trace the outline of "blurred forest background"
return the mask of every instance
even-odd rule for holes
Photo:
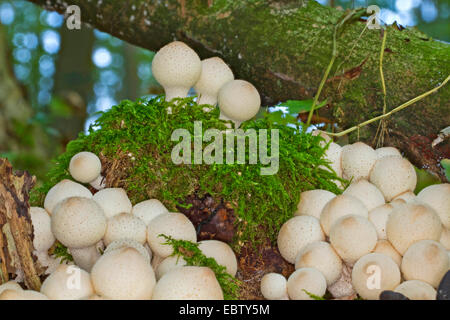
[[[8,157],[16,169],[26,169],[42,180],[51,163],[50,159],[64,151],[65,145],[92,124],[98,116],[98,112],[105,111],[123,99],[133,100],[144,95],[158,94],[163,92],[153,78],[151,71],[151,63],[154,53],[129,44],[107,34],[83,25],[81,30],[70,30],[65,27],[64,16],[54,12],[48,12],[33,4],[22,0],[0,0],[0,157]],[[354,8],[376,4],[381,8],[380,19],[384,24],[391,24],[395,21],[402,26],[415,26],[433,38],[450,42],[450,0],[411,0],[347,1],[319,0],[321,4],[345,8]]]

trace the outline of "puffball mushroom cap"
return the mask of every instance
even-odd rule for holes
[[[102,239],[105,233],[107,224],[105,214],[99,205],[92,199],[77,197],[72,197],[64,200],[58,204],[54,211],[51,221],[51,229],[56,239],[69,248],[82,248],[92,246]]]
[[[196,52],[183,42],[178,41],[174,41],[162,47],[155,55],[152,61],[152,73],[155,78],[164,88],[166,97],[166,101],[170,101],[174,98],[178,97],[183,98],[187,96],[189,90],[200,78],[202,67],[201,61]]]
[[[116,240],[123,239],[131,239],[143,244],[146,242],[146,237],[147,227],[143,221],[130,213],[122,213],[112,217],[108,219],[107,224],[106,232],[104,236],[104,243],[108,246],[112,242]]]
[[[435,288],[437,288],[445,273],[449,270],[450,266],[449,258],[446,250],[440,243],[432,240],[423,240],[415,243],[410,246],[403,256],[401,267],[402,274],[405,280],[420,280],[426,282]]]
[[[313,242],[326,240],[318,219],[311,216],[295,216],[284,223],[280,229],[277,240],[278,248],[282,257],[287,261],[294,265],[297,254],[307,245]]]
[[[342,261],[336,252],[329,243],[322,241],[316,241],[305,246],[298,254],[295,263],[295,268],[297,269],[307,267],[317,268],[325,277],[327,285],[331,285],[338,280],[342,272]]]
[[[342,149],[341,164],[343,172],[343,178],[350,180],[352,177],[354,182],[360,179],[368,179],[373,166],[377,160],[377,156],[375,150],[369,146],[361,142],[356,142],[356,143],[349,145],[344,146]]]
[[[379,189],[374,185],[364,179],[362,179],[355,182],[351,183],[347,189],[345,190],[343,194],[350,195],[360,200],[366,207],[369,211],[386,203],[383,195]]]
[[[388,240],[378,240],[377,244],[373,251],[373,253],[379,253],[388,256],[400,267],[402,259],[402,257],[398,252],[392,245]]]
[[[3,291],[8,290],[23,290],[21,286],[15,281],[13,280],[11,280],[7,282],[0,285],[0,295]]]
[[[226,243],[221,241],[215,240],[204,240],[199,242],[199,246],[198,247],[206,257],[214,258],[218,264],[226,267],[226,272],[235,277],[237,270],[237,260],[235,255],[233,251],[230,246]]]
[[[91,281],[90,274],[76,266],[62,264],[43,281],[41,288],[41,293],[45,294],[50,300],[77,300],[86,298],[94,294],[94,290]]]
[[[152,258],[152,254],[151,250],[147,250],[145,246],[138,242],[134,240],[130,239],[120,239],[112,242],[107,246],[104,252],[104,254],[106,254],[112,251],[119,249],[128,248],[128,247],[132,248],[136,250],[150,263]]]
[[[147,241],[152,251],[157,255],[163,258],[167,257],[173,253],[173,248],[169,245],[163,245],[167,240],[163,237],[158,236],[162,234],[166,236],[170,236],[175,239],[182,240],[187,240],[193,242],[197,242],[197,237],[195,228],[191,221],[182,213],[169,212],[158,216],[153,219],[148,226],[147,231]]]
[[[158,265],[156,269],[156,279],[159,280],[162,276],[175,268],[184,266],[188,263],[182,258],[184,257],[176,255],[178,256],[170,256],[166,258],[160,263]]]
[[[219,91],[223,85],[230,81],[234,80],[234,76],[232,71],[229,67],[221,58],[217,57],[213,57],[201,61],[201,72],[199,80],[195,83],[194,88],[199,96],[198,100],[198,104],[209,104],[213,106],[217,104],[217,99]]]
[[[401,280],[401,274],[398,265],[389,257],[383,254],[377,253],[370,253],[365,255],[358,260],[353,267],[352,274],[352,283],[356,291],[363,299],[372,300],[379,300],[380,293],[385,290],[392,290],[400,284]]]
[[[397,156],[388,156],[377,160],[370,174],[370,182],[374,184],[383,194],[386,201],[390,201],[405,192],[410,191],[414,191],[417,181],[417,176],[413,166],[408,160]]]
[[[33,247],[38,251],[48,251],[55,241],[55,237],[54,236],[51,229],[51,219],[49,215],[45,209],[37,207],[30,207],[30,215],[33,227],[33,233],[34,237],[33,242]]]
[[[411,300],[436,300],[437,293],[435,289],[429,284],[425,282],[418,280],[409,280],[402,283],[395,288],[394,291],[402,294]]]
[[[386,234],[389,241],[400,254],[404,254],[409,247],[415,242],[422,240],[434,240],[439,241],[442,230],[442,225],[438,216],[432,208],[426,205],[417,203],[408,203],[394,209],[389,216],[386,225]]]
[[[311,294],[321,297],[325,294],[327,286],[326,280],[323,274],[318,270],[314,268],[300,268],[290,275],[288,279],[287,284],[288,295],[291,300],[314,300],[305,291],[309,292]]]
[[[250,83],[244,80],[232,80],[223,85],[219,91],[218,102],[221,113],[230,119],[241,122],[249,120],[257,114],[260,108],[261,102],[260,96],[256,88]]]
[[[329,238],[331,244],[341,258],[348,264],[352,264],[365,255],[371,252],[375,248],[377,241],[377,234],[374,226],[368,219],[357,215],[348,215],[340,218],[334,223],[331,229]]]
[[[49,300],[49,298],[43,294],[39,292],[32,290],[23,290],[5,289],[0,295],[0,300]]]
[[[287,281],[285,277],[281,274],[275,273],[268,273],[262,277],[260,286],[261,292],[265,299],[270,300],[285,300],[289,299],[287,291]]]
[[[377,155],[377,158],[380,159],[387,156],[395,156],[402,157],[402,156],[399,150],[394,147],[382,147],[375,150],[375,151]]]
[[[295,215],[307,215],[312,216],[319,219],[322,211],[325,205],[332,199],[337,195],[331,192],[326,190],[317,189],[313,190],[305,191],[300,194],[300,200],[297,206],[297,211],[296,209]]]
[[[393,210],[394,209],[392,205],[388,204],[384,204],[371,210],[368,217],[369,221],[373,224],[377,232],[378,239],[387,239],[386,229],[387,221],[389,217],[389,216]]]
[[[341,161],[342,151],[342,147],[336,143],[332,142],[331,142],[328,147],[325,151],[324,158],[330,161],[330,165],[331,167],[335,172],[338,177],[342,177],[342,170]],[[319,167],[329,171],[325,166],[322,165]]]
[[[358,199],[350,195],[343,194],[335,197],[328,202],[324,207],[320,216],[320,223],[325,234],[329,235],[332,227],[335,222],[340,218],[347,215],[357,215],[368,219],[368,210],[364,204]]]
[[[106,298],[121,300],[146,300],[151,299],[156,281],[153,269],[147,260],[136,249],[129,247],[117,249],[102,255],[95,264],[92,269],[91,276],[96,293]]]
[[[448,229],[450,229],[450,186],[449,182],[444,184],[437,184],[429,186],[423,189],[419,192],[417,196],[417,200],[425,203],[432,207],[437,213],[441,220],[443,225]]]
[[[86,271],[90,272],[95,262],[99,259],[101,255],[99,251],[99,245],[98,244],[83,248],[69,248],[69,251],[76,265]]]
[[[93,181],[100,175],[101,171],[101,162],[97,155],[91,152],[84,152],[86,151],[75,154],[71,159],[69,165],[69,171],[72,177],[76,180],[82,183],[88,183]]]
[[[64,179],[51,188],[48,192],[45,198],[44,203],[44,207],[47,212],[51,215],[56,205],[61,201],[67,198],[72,197],[79,197],[92,198],[92,193],[87,188],[80,184],[67,179]]]
[[[213,271],[209,267],[186,266],[185,267],[175,268],[162,276],[160,280],[156,284],[152,298],[152,300],[223,300],[223,293]]]
[[[106,188],[99,191],[93,196],[93,200],[97,202],[103,210],[107,218],[110,218],[121,213],[131,213],[132,209],[132,205],[127,195],[125,190],[121,188]]]
[[[399,200],[403,200],[407,203],[410,202],[415,201],[417,197],[416,196],[413,191],[407,191],[397,196],[392,200],[394,201]]]
[[[149,199],[151,200],[146,200],[136,204],[132,209],[132,214],[139,218],[148,226],[148,225],[152,219],[161,214],[169,212],[167,208],[157,199]]]

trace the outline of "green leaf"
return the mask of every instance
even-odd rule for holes
[[[449,182],[450,182],[450,159],[442,159],[440,163],[443,168],[444,168],[446,177]]]
[[[308,112],[310,111],[312,107],[313,102],[312,98],[307,100],[287,100],[287,101],[280,104],[280,106],[283,106],[288,108],[289,115],[290,114],[295,114]],[[328,100],[324,100],[317,105],[315,106],[314,110],[316,110],[326,105]]]
[[[276,124],[282,125],[293,124],[298,124],[296,117],[292,116],[293,115],[282,113],[284,112],[280,110],[274,112],[268,113],[265,115],[268,121],[269,120],[271,123]]]
[[[417,182],[416,187],[414,191],[415,194],[419,193],[421,190],[431,185],[435,184],[439,184],[440,182],[439,178],[427,171],[423,169],[418,169],[418,168],[414,166],[417,176]]]
[[[309,297],[315,300],[326,300],[325,298],[321,297],[318,296],[311,293],[304,289],[302,289]]]

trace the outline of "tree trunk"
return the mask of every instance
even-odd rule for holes
[[[201,58],[220,56],[232,67],[236,77],[251,81],[258,89],[266,106],[290,99],[303,99],[313,97],[331,59],[334,27],[345,13],[341,10],[323,6],[313,1],[279,0],[275,1],[213,0],[174,0],[152,1],[148,0],[104,1],[72,0],[69,5],[79,5],[84,22],[129,42],[154,51],[176,39],[185,42],[198,52]],[[328,99],[328,105],[319,111],[319,115],[335,122],[342,128],[353,126],[382,113],[383,97],[379,69],[379,58],[382,39],[382,30],[367,29],[365,21],[355,20],[345,26],[337,38],[337,57],[321,95],[320,100]],[[394,25],[389,27],[383,61],[383,69],[387,92],[387,111],[438,85],[450,74],[450,45],[433,40],[415,29],[400,30]],[[422,136],[432,140],[438,132],[450,123],[450,90],[448,85],[414,105],[393,115],[387,122],[386,144],[401,146],[408,153],[408,143],[399,143],[407,139]],[[358,139],[371,143],[379,123],[373,123],[350,135],[351,142]],[[65,13],[67,2],[52,0],[29,0],[50,9]],[[438,166],[435,159],[433,166]]]

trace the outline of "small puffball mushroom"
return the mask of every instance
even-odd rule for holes
[[[67,179],[64,179],[51,188],[48,192],[45,198],[44,203],[44,207],[47,212],[52,215],[54,209],[57,204],[61,201],[67,198],[72,197],[79,197],[92,198],[92,193],[87,188],[82,185]]]
[[[333,169],[338,177],[342,177],[342,170],[341,161],[342,151],[342,147],[336,143],[332,142],[331,142],[326,150],[324,155],[325,159],[329,160],[331,168]],[[321,165],[320,168],[326,169],[326,167]]]
[[[95,263],[101,256],[99,249],[99,244],[83,248],[69,248],[69,251],[76,265],[89,273]]]
[[[375,228],[371,222],[366,218],[356,215],[348,215],[338,219],[333,225],[330,231],[330,243],[339,255],[346,263],[351,264],[355,263],[361,257],[369,253],[375,248],[377,241],[377,236]]]
[[[251,119],[257,114],[260,108],[261,102],[260,96],[256,88],[250,83],[244,80],[231,80],[221,87],[218,97],[218,104],[221,112],[220,119],[227,120],[232,119],[235,123],[235,128],[239,127],[240,123]]]
[[[285,277],[281,274],[275,273],[268,273],[262,277],[260,286],[261,292],[265,299],[270,300],[287,300],[289,299],[287,291],[287,281]]]
[[[313,242],[326,240],[318,219],[311,216],[295,216],[284,223],[280,229],[277,240],[278,248],[282,257],[287,261],[294,265],[297,254],[307,245]]]
[[[349,145],[344,146],[342,149],[341,164],[343,172],[343,178],[350,180],[352,177],[354,182],[360,179],[369,179],[369,175],[377,159],[377,156],[375,150],[369,146],[361,142],[356,142],[356,143]]]
[[[107,225],[106,232],[104,236],[103,240],[106,246],[107,246],[112,242],[116,240],[123,239],[129,239],[134,240],[142,244],[146,243],[146,235],[147,227],[143,221],[130,213],[122,213],[112,217],[107,221]]]
[[[341,194],[335,197],[328,202],[324,207],[320,216],[320,223],[325,234],[329,235],[331,229],[334,223],[340,218],[347,215],[358,215],[368,219],[368,210],[364,204],[358,199],[350,195]]]
[[[174,98],[183,98],[187,96],[189,90],[200,78],[202,67],[201,61],[197,53],[184,43],[179,41],[174,41],[162,47],[155,55],[152,61],[152,71],[153,75],[158,82],[165,90],[166,101],[170,101]]]
[[[32,290],[21,290],[5,289],[0,295],[0,300],[49,300],[49,298],[43,294],[39,292]]]
[[[352,271],[352,283],[356,291],[363,299],[372,300],[379,300],[380,293],[385,290],[392,290],[400,284],[401,280],[401,274],[398,265],[389,257],[385,255],[377,253],[370,253],[360,258],[355,264]]]
[[[223,293],[213,271],[209,267],[186,266],[185,267],[175,268],[169,272],[163,275],[156,285],[153,293],[152,300],[223,300]]]
[[[403,255],[408,248],[415,242],[422,240],[434,240],[439,241],[442,230],[442,225],[438,216],[432,208],[426,205],[417,203],[408,203],[393,210],[389,216],[386,225],[386,234],[389,241],[399,253]]]
[[[232,71],[229,67],[221,58],[217,57],[213,57],[201,61],[201,67],[202,65],[201,74],[199,80],[195,83],[194,88],[198,95],[198,104],[208,104],[214,106],[217,104],[217,99],[220,88],[225,84],[230,81],[234,80],[234,76]]]
[[[429,284],[425,282],[418,280],[410,280],[402,283],[394,289],[394,291],[402,294],[411,300],[436,300],[437,291]]]
[[[296,209],[295,215],[307,215],[312,216],[319,219],[322,211],[325,205],[332,199],[337,195],[329,191],[325,190],[315,189],[317,190],[313,190],[305,191],[300,194],[300,200],[297,206],[297,211]]]
[[[233,251],[230,246],[226,243],[221,241],[215,240],[204,240],[199,242],[199,246],[198,247],[206,257],[214,258],[218,264],[226,267],[226,272],[235,277],[237,270],[237,260],[235,255]]]
[[[30,215],[33,227],[33,233],[34,237],[33,242],[33,247],[38,251],[48,251],[55,241],[55,237],[54,236],[51,229],[51,219],[49,215],[45,209],[37,207],[30,207]]]
[[[397,156],[402,157],[402,156],[399,150],[393,147],[383,147],[375,150],[378,159],[380,159],[387,156]]]
[[[295,263],[295,268],[297,269],[307,267],[315,268],[321,272],[325,277],[328,286],[337,281],[341,275],[343,266],[340,257],[329,243],[322,241],[316,241],[305,246],[298,254]]]
[[[89,181],[90,186],[97,190],[101,190],[105,188],[106,186],[106,179],[104,176],[100,175],[97,178],[90,182]]]
[[[403,193],[394,198],[393,201],[400,200],[404,200],[406,202],[411,202],[416,200],[416,195],[411,191],[407,191]]]
[[[390,215],[394,208],[391,204],[385,204],[371,210],[368,217],[370,222],[373,224],[377,232],[378,239],[387,239],[386,230],[387,221]]]
[[[102,255],[93,267],[91,274],[92,281],[95,289],[95,292],[103,297],[116,300],[147,300],[151,299],[156,281],[153,269],[143,255],[135,249],[130,247],[117,249]]]
[[[89,273],[73,265],[63,265],[65,264],[59,266],[56,270],[47,277],[42,284],[41,289],[41,293],[45,294],[50,300],[75,300],[84,299],[94,294],[94,290],[91,281]]]
[[[69,164],[69,171],[72,177],[76,180],[82,183],[89,183],[93,181],[100,175],[101,171],[101,162],[97,155],[91,152],[79,152],[72,157]]]
[[[386,201],[390,201],[405,192],[410,191],[414,191],[417,181],[417,176],[413,166],[408,160],[397,156],[388,156],[377,160],[371,172],[369,181],[375,185],[383,194]]]
[[[62,244],[70,248],[82,248],[92,246],[101,240],[105,234],[107,223],[105,215],[101,207],[92,199],[77,197],[71,197],[60,202],[55,209],[51,219],[51,228],[54,235]]]
[[[121,213],[131,213],[132,209],[132,205],[127,195],[125,190],[121,188],[106,188],[99,191],[93,196],[93,200],[97,202],[103,210],[107,218],[110,218]]]
[[[11,280],[7,282],[0,285],[0,295],[3,291],[8,290],[23,290],[21,286],[15,281],[13,280]]]
[[[325,294],[327,286],[326,280],[324,276],[321,272],[314,268],[300,268],[290,275],[288,279],[287,284],[288,295],[291,300],[313,300],[313,298],[308,294],[312,294],[316,296],[321,297]]]
[[[391,244],[389,241],[385,240],[378,240],[377,244],[373,251],[373,253],[379,253],[388,256],[400,267],[402,259],[402,257],[398,252]]]
[[[112,242],[108,245],[104,252],[104,254],[106,254],[114,250],[126,248],[130,247],[136,250],[145,258],[148,263],[150,263],[152,258],[152,254],[151,250],[147,250],[145,246],[138,242],[134,240],[130,239],[120,239]]]
[[[445,228],[443,228],[439,242],[447,249],[445,250],[450,250],[450,229]]]
[[[386,203],[383,195],[379,189],[374,185],[364,179],[362,179],[355,182],[351,183],[347,189],[345,190],[343,194],[352,196],[360,200],[366,207],[369,211]]]
[[[149,199],[151,200],[146,200],[135,205],[132,209],[132,214],[139,218],[148,226],[148,225],[152,219],[161,214],[169,212],[167,208],[157,199]]]
[[[449,182],[444,184],[437,184],[429,186],[420,191],[417,196],[417,200],[425,203],[432,207],[437,213],[441,220],[443,225],[448,229],[450,229],[450,186]]]
[[[449,258],[446,249],[439,243],[432,240],[421,240],[410,246],[403,256],[401,267],[402,274],[405,280],[421,280],[426,282],[436,288],[437,288],[445,273],[449,270],[450,266]]]
[[[187,240],[193,242],[197,242],[197,236],[195,228],[191,221],[182,213],[169,212],[155,217],[148,226],[147,231],[147,241],[153,253],[163,258],[167,257],[173,253],[173,248],[169,245],[163,245],[167,240],[163,237],[158,236],[160,235],[171,236],[172,238],[180,240]]]
[[[166,258],[160,263],[158,265],[156,269],[156,279],[158,280],[164,275],[175,268],[184,266],[187,264],[183,257],[181,256],[175,255],[177,256],[170,256]]]

